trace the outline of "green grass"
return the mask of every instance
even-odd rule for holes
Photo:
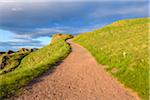
[[[34,78],[38,76],[50,68],[59,61],[63,59],[70,53],[71,49],[70,50],[70,45],[65,42],[65,40],[69,38],[71,36],[68,36],[68,35],[62,38],[56,38],[54,37],[58,35],[54,35],[52,39],[56,41],[36,51],[31,53],[25,57],[23,59],[18,67],[14,70],[8,73],[1,75],[0,76],[0,97],[2,98],[11,94],[15,93],[15,91],[22,87],[26,85]]]
[[[88,49],[95,58],[96,59],[98,63],[105,65],[105,69],[118,79],[122,83],[126,86],[137,92],[142,99],[144,100],[148,100],[149,94],[149,80],[148,82],[149,73],[148,75],[149,69],[149,65],[148,60],[149,62],[148,45],[148,26],[150,19],[148,18],[138,18],[136,19],[120,20],[100,29],[82,34],[79,35],[74,38],[74,42],[78,43]]]
[[[6,66],[2,69],[0,69],[0,75],[7,73],[11,71],[17,67],[20,63],[21,59],[30,53],[31,52],[17,52],[12,54],[7,55],[9,54],[2,54],[4,55],[0,56],[0,60],[2,60],[3,56],[7,56],[7,58],[8,58],[6,62]]]

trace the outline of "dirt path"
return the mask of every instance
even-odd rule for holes
[[[72,47],[72,52],[61,64],[57,66],[53,72],[49,71],[39,78],[35,79],[19,97],[15,98],[15,100],[138,100],[138,97],[124,88],[115,80],[107,73],[103,70],[102,66],[96,63],[94,59],[87,50],[77,44],[70,42],[70,43]]]

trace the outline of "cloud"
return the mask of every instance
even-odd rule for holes
[[[133,0],[134,1],[126,0],[122,0],[124,1],[119,0],[113,1],[109,0],[105,1],[101,0],[93,0],[95,1],[89,0],[76,0],[78,1],[72,0],[61,0],[63,1],[57,0],[4,0],[0,0],[0,29],[5,30],[7,30],[13,33],[13,38],[11,42],[10,40],[11,43],[3,43],[7,45],[14,46],[12,43],[20,46],[19,40],[22,44],[24,41],[24,46],[28,45],[33,46],[32,43],[34,44],[39,43],[34,41],[34,39],[36,39],[40,37],[50,37],[52,34],[57,33],[69,33],[75,35],[79,33],[80,33],[97,29],[114,21],[125,18],[127,18],[148,17],[148,6],[149,2],[146,0],[139,0],[141,1]],[[29,41],[30,43],[27,42]]]
[[[0,28],[6,30],[15,31],[16,33],[20,32],[20,34],[24,32],[33,30],[36,28],[48,28],[55,27],[57,23],[61,25],[67,26],[71,26],[73,27],[79,25],[90,25],[85,22],[89,22],[95,20],[101,20],[101,18],[113,15],[120,14],[126,14],[124,15],[130,14],[134,14],[143,15],[143,13],[148,12],[146,8],[148,5],[144,8],[140,8],[139,5],[145,6],[145,4],[138,2],[129,4],[129,2],[111,2],[113,1],[105,2],[56,2],[45,2],[50,0],[46,0],[42,2],[8,2],[0,4],[0,14],[1,12],[0,16]],[[121,6],[125,3],[125,8]]]
[[[95,1],[94,2],[96,1],[101,2],[105,1],[103,0],[1,0],[0,2],[4,2],[2,3],[8,2],[6,3],[11,2],[57,2],[55,1],[60,2],[78,2],[76,1],[81,2],[88,2],[86,1],[91,2]],[[141,2],[145,1],[149,1],[147,0],[131,0],[137,2],[137,1]],[[132,1],[130,0],[114,0],[117,1]],[[111,0],[104,0],[107,1],[113,1]]]
[[[138,15],[144,16],[148,16],[148,4],[144,3],[140,1],[141,2],[136,3],[138,2],[124,2],[124,4],[122,7],[122,2],[118,2],[118,3],[117,5],[113,3],[109,4],[111,3],[108,3],[109,6],[106,6],[102,8],[104,9],[99,8],[93,11],[93,13],[89,15],[89,17],[97,19],[101,19],[105,17],[114,16],[122,16],[127,15],[125,16],[129,15],[127,16],[133,15],[137,16]]]
[[[64,24],[65,21],[69,21],[68,22],[73,20],[80,19],[77,17],[81,17],[78,15],[85,16],[80,11],[82,8],[83,3],[75,3],[67,2],[69,3],[61,2],[52,2],[44,3],[46,2],[38,3],[34,3],[28,2],[30,3],[15,2],[17,3],[9,3],[1,4],[0,7],[0,13],[4,13],[2,14],[0,14],[0,28],[3,29],[13,31],[16,33],[20,32],[20,33],[33,30],[36,28],[43,28],[44,25],[44,28],[48,28],[56,25],[57,22],[63,24]],[[12,10],[13,8],[13,12]]]
[[[66,29],[65,31],[64,27],[54,27],[50,28],[38,28],[34,29],[31,31],[26,32],[24,33],[25,32],[21,33],[15,33],[14,38],[17,39],[15,38],[24,39],[32,39],[40,37],[42,37],[46,36],[51,37],[52,34],[55,33],[66,33]]]
[[[41,44],[41,41],[37,41],[27,42],[17,42],[9,41],[7,42],[0,42],[0,46],[6,46],[4,45],[11,46],[41,46],[40,42]]]
[[[73,35],[77,35],[77,34],[93,30],[97,29],[103,26],[109,24],[107,23],[103,24],[98,24],[90,26],[86,26],[81,28],[82,27],[71,27],[67,26],[69,27],[64,26],[60,27],[59,25],[59,27],[43,28],[37,28],[33,30],[32,31],[32,32],[25,33],[19,34],[21,33],[16,33],[13,38],[15,39],[19,39],[20,42],[22,38],[22,40],[24,40],[29,41],[33,39],[35,39],[39,37],[50,37],[53,35],[51,34],[58,33],[68,33]]]
[[[34,40],[32,41],[21,41],[17,42],[16,40],[16,42],[12,41],[2,42],[0,42],[0,49],[5,51],[8,50],[17,50],[19,48],[25,47],[29,48],[33,48],[33,47],[37,48],[43,46],[43,44],[41,44],[41,41]]]

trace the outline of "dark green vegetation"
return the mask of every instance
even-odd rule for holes
[[[73,36],[67,35],[63,35],[57,34],[53,36],[53,40],[52,43],[36,51],[31,53],[22,59],[20,64],[12,71],[11,72],[0,75],[0,98],[2,98],[11,94],[16,93],[14,92],[23,86],[27,85],[32,79],[38,76],[50,68],[59,61],[63,59],[69,54],[71,50],[70,45],[65,42],[65,40],[72,37]]]
[[[84,33],[86,34],[81,34],[74,38],[74,42],[78,43],[88,49],[98,62],[99,63],[105,65],[105,69],[113,75],[126,86],[133,89],[135,91],[136,91],[143,100],[148,100],[149,94],[149,83],[148,79],[149,73],[148,75],[149,70],[149,66],[148,61],[149,60],[148,53],[148,30],[149,18],[139,18],[137,19],[121,20],[113,23],[103,28],[90,32]]]

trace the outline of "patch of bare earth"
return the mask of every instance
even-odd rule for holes
[[[58,65],[55,69],[51,71],[51,70],[46,73],[40,77],[32,81],[23,92],[20,96],[13,98],[16,100],[137,100],[139,99],[137,95],[126,89],[121,85],[107,73],[105,71],[102,67],[101,65],[97,64],[97,63],[87,50],[82,47],[79,45],[69,41],[72,47],[72,51],[69,56]]]

